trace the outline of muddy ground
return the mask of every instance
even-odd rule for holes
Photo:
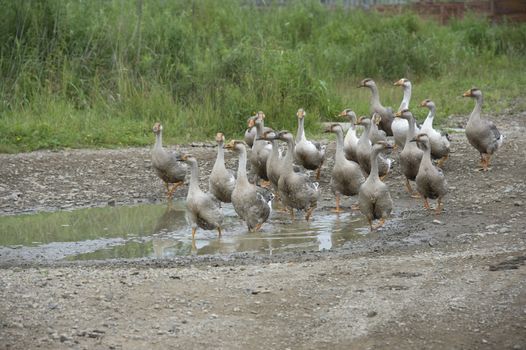
[[[0,258],[0,349],[124,349],[209,348],[242,349],[526,349],[526,221],[525,217],[526,193],[526,112],[491,116],[506,137],[505,144],[494,159],[491,171],[484,173],[477,171],[478,153],[468,145],[463,133],[453,134],[452,154],[445,167],[449,188],[444,214],[435,223],[433,214],[424,210],[421,202],[408,197],[397,165],[387,180],[396,207],[394,217],[377,235],[329,252],[302,252],[268,256],[245,254],[128,261],[70,262],[25,259],[18,253],[4,250]],[[163,198],[164,188],[152,172],[147,148],[120,150],[74,150],[55,152],[46,151],[14,155],[0,155],[0,216],[36,211],[153,202]],[[200,159],[203,180],[207,177],[215,156],[215,149],[207,147],[183,147]],[[323,168],[322,201],[317,212],[330,210],[334,203],[328,185],[331,160]],[[452,127],[463,127],[466,118],[451,117],[447,124]],[[228,154],[228,165],[235,168],[235,159]],[[328,148],[329,159],[334,151],[332,141]],[[185,188],[176,193],[184,197]]]

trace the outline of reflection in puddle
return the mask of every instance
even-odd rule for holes
[[[367,233],[366,222],[358,213],[337,215],[320,211],[315,213],[311,222],[300,219],[292,222],[288,214],[275,211],[260,233],[248,233],[245,226],[237,217],[231,205],[225,205],[223,209],[225,217],[222,237],[218,237],[216,231],[198,230],[195,243],[197,249],[192,249],[191,230],[185,219],[184,201],[176,201],[171,205],[142,205],[138,206],[95,208],[30,215],[0,217],[0,251],[15,247],[26,251],[26,254],[42,254],[46,257],[73,260],[95,260],[120,258],[173,257],[189,255],[224,254],[239,252],[249,252],[270,255],[282,252],[317,250],[327,250],[342,246],[347,242],[363,237]],[[6,255],[1,253],[0,261]],[[56,253],[57,245],[61,250]]]

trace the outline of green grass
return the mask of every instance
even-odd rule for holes
[[[424,98],[432,98],[437,104],[438,119],[451,114],[468,114],[473,102],[460,98],[461,93],[475,85],[485,92],[487,114],[501,112],[524,93],[526,85],[526,24],[494,25],[472,16],[444,27],[409,13],[388,17],[372,13],[325,8],[317,1],[290,1],[287,6],[254,7],[242,0],[146,1],[129,0],[95,1],[64,0],[16,1],[0,0],[0,152],[19,152],[45,148],[116,147],[152,144],[151,127],[156,120],[165,124],[165,143],[212,139],[217,131],[223,131],[228,138],[242,136],[246,117],[258,110],[264,110],[269,125],[279,129],[295,129],[295,111],[302,106],[308,111],[307,129],[312,136],[319,133],[319,121],[333,120],[335,115],[346,106],[361,114],[368,113],[369,92],[354,88],[363,77],[370,77],[379,82],[383,104],[397,107],[401,99],[401,90],[392,86],[392,82],[402,77],[411,79],[414,87],[413,106]],[[422,118],[426,113],[417,109],[417,115]]]

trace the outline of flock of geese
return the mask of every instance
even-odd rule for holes
[[[299,109],[297,113],[298,125],[296,136],[286,130],[278,131],[264,126],[265,115],[262,111],[249,118],[244,140],[233,140],[225,144],[225,137],[221,132],[216,135],[217,157],[209,178],[209,192],[202,191],[199,185],[198,159],[189,154],[182,155],[168,152],[162,147],[162,126],[158,122],[152,127],[157,139],[151,153],[153,167],[166,186],[167,196],[171,199],[176,188],[183,185],[188,169],[191,175],[186,203],[186,218],[191,225],[193,241],[198,227],[207,230],[216,229],[220,236],[223,220],[221,202],[231,203],[239,217],[245,222],[250,232],[258,231],[270,216],[272,199],[277,198],[294,219],[295,209],[305,212],[305,219],[309,220],[317,204],[320,193],[319,184],[301,169],[316,170],[316,180],[320,179],[320,171],[325,159],[325,147],[316,142],[307,139],[304,130],[305,110]],[[388,187],[383,181],[391,169],[391,160],[383,157],[387,149],[399,148],[399,163],[410,196],[424,199],[424,208],[429,209],[428,199],[436,199],[435,214],[439,215],[443,207],[443,199],[447,192],[446,180],[441,168],[449,156],[450,142],[448,136],[434,129],[433,122],[436,112],[435,104],[427,98],[419,105],[428,109],[428,115],[420,127],[409,109],[412,85],[408,79],[403,78],[393,84],[403,89],[403,99],[397,113],[381,104],[377,86],[372,79],[364,79],[359,86],[371,90],[371,118],[363,116],[359,117],[350,109],[346,109],[339,115],[348,119],[350,127],[345,134],[341,124],[334,123],[327,126],[324,132],[336,134],[336,149],[330,184],[335,197],[336,212],[341,212],[340,196],[358,196],[358,206],[353,205],[353,209],[359,209],[367,219],[371,230],[381,227],[391,212],[393,204]],[[488,171],[491,157],[502,145],[503,137],[492,122],[481,118],[482,92],[475,87],[465,92],[463,96],[475,99],[475,106],[469,118],[465,131],[469,143],[480,152],[482,171]],[[225,166],[224,149],[234,150],[239,156],[237,176]],[[364,130],[358,138],[356,131],[357,124],[363,126]],[[286,143],[286,153],[281,152],[279,141]],[[394,146],[386,140],[391,135],[394,140]],[[247,162],[250,162],[250,174],[246,174]],[[416,192],[411,185],[411,181],[416,182]],[[379,221],[373,226],[373,220]]]

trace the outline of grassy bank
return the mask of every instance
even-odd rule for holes
[[[429,97],[437,102],[439,116],[468,113],[473,104],[458,97],[469,87],[478,86],[486,93],[486,112],[499,112],[508,106],[509,102],[524,93],[526,60],[526,25],[492,25],[482,20],[470,18],[444,26],[423,20],[410,13],[393,17],[383,17],[373,13],[328,9],[313,1],[292,2],[287,6],[256,8],[236,0],[154,1],[123,0],[119,1],[28,0],[24,1],[0,1],[0,145],[0,153],[49,148],[76,147],[112,147],[148,144],[152,142],[151,125],[158,120],[164,123],[167,143],[209,139],[220,129],[228,138],[242,135],[245,118],[257,110],[264,110],[269,124],[277,128],[295,129],[294,112],[302,106],[309,112],[307,126],[310,133],[317,133],[317,120],[331,120],[343,107],[351,107],[361,114],[368,111],[368,92],[354,88],[363,77],[372,77],[380,83],[382,98],[387,105],[398,106],[402,91],[391,86],[393,81],[405,76],[414,83],[414,105],[421,99]]]

